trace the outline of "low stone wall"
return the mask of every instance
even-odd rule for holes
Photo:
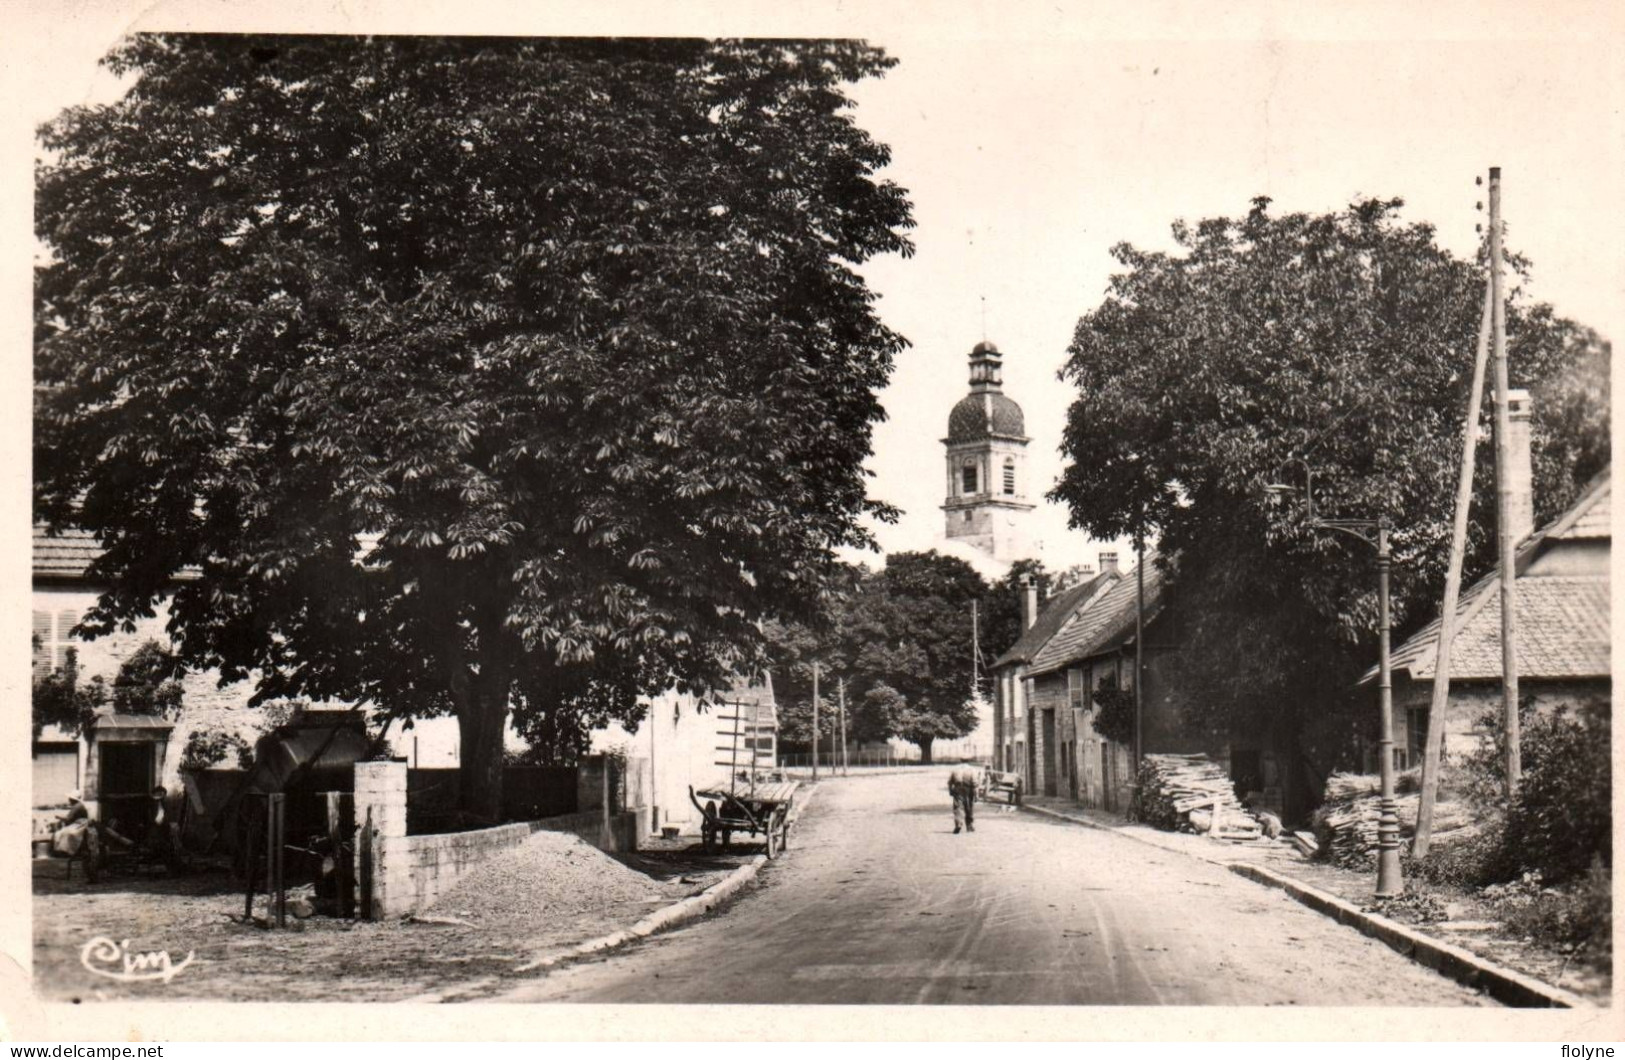
[[[492,858],[520,844],[538,828],[534,823],[519,822],[481,830],[457,833],[397,837],[382,841],[379,852],[382,871],[374,874],[375,917],[388,917],[426,910],[442,894],[450,890],[461,877]]]
[[[607,814],[599,809],[543,819],[533,823],[536,829],[572,833],[601,850],[612,853],[637,851],[639,837],[649,834],[651,826],[648,806]]]
[[[607,813],[603,805],[589,811],[465,832],[409,835],[407,825],[408,770],[405,761],[356,762],[354,791],[356,871],[362,915],[378,920],[423,911],[471,870],[519,844],[537,830],[568,831],[609,852],[633,851],[651,826],[647,806]]]

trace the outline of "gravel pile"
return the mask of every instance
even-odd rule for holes
[[[646,903],[650,912],[660,907],[659,902],[675,901],[695,889],[679,882],[663,883],[631,869],[569,833],[540,831],[518,846],[469,873],[433,904],[433,915],[459,918],[480,926],[502,925],[515,931],[545,927],[621,907]]]

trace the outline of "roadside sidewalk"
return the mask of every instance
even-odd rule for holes
[[[1512,968],[1480,951],[1494,947],[1495,940],[1466,939],[1449,925],[1405,925],[1361,908],[1370,898],[1370,880],[1363,875],[1304,860],[1289,844],[1275,841],[1228,842],[1188,833],[1172,833],[1125,821],[1115,814],[1081,807],[1065,799],[1028,796],[1022,807],[1034,813],[1119,835],[1127,839],[1222,866],[1253,881],[1284,890],[1304,905],[1381,941],[1415,961],[1468,986],[1478,987],[1506,1004],[1519,1007],[1586,1007],[1608,1001],[1608,981],[1585,981],[1580,994],[1553,984],[1550,980],[1561,981],[1567,967],[1518,945],[1514,954],[1519,968]]]

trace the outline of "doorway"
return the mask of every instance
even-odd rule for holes
[[[129,839],[140,839],[151,822],[151,791],[155,784],[154,744],[150,742],[98,743],[99,759],[99,796],[101,820]]]
[[[1055,713],[1053,709],[1044,709],[1042,716],[1042,742],[1044,749],[1043,794],[1047,796],[1057,796],[1057,764],[1058,758],[1055,740]]]

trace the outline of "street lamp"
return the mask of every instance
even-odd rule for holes
[[[1301,460],[1293,459],[1287,462],[1301,465],[1305,473],[1304,492],[1309,528],[1334,531],[1354,537],[1376,550],[1379,585],[1379,707],[1380,711],[1379,750],[1380,804],[1378,831],[1378,870],[1375,894],[1379,897],[1399,896],[1404,892],[1399,849],[1399,824],[1395,794],[1391,673],[1390,660],[1390,622],[1389,580],[1392,559],[1386,519],[1329,519],[1316,516],[1313,505],[1312,470]],[[1267,484],[1265,490],[1274,497],[1297,492],[1296,488],[1282,484]]]

